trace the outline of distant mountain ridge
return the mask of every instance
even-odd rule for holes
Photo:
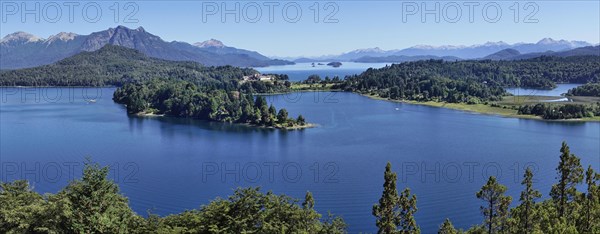
[[[92,33],[88,35],[80,35],[62,32],[45,39],[40,38],[26,32],[15,32],[4,37],[0,42],[0,69],[11,69],[33,67],[52,63],[84,51],[95,51],[108,44],[135,49],[151,57],[176,61],[192,61],[201,63],[208,66],[227,65],[247,67],[256,67],[272,65],[292,64],[288,61],[271,59],[257,52],[225,46],[222,42],[213,39],[203,43],[199,43],[195,46],[184,42],[166,42],[159,37],[148,32],[142,27],[131,29],[123,26]]]
[[[354,62],[365,63],[395,63],[415,61],[424,60],[428,60],[432,59],[435,60],[454,61],[458,61],[463,59],[457,57],[451,56],[445,56],[441,57],[428,55],[418,56],[413,56],[393,55],[382,57],[373,57],[367,56],[363,57],[353,60]]]
[[[501,41],[467,46],[465,45],[446,45],[440,46],[422,45],[418,45],[403,49],[387,50],[383,50],[378,47],[363,49],[359,49],[336,55],[313,57],[305,57],[299,58],[293,61],[300,62],[312,62],[333,60],[342,61],[365,61],[366,58],[389,57],[387,60],[402,59],[407,59],[411,57],[419,58],[419,56],[430,57],[450,58],[454,57],[462,59],[479,59],[506,49],[512,49],[517,51],[522,54],[533,53],[541,53],[549,51],[553,51],[557,52],[575,49],[582,47],[593,46],[590,42],[579,41],[555,40],[551,38],[544,38],[535,43],[519,43],[511,44]],[[386,59],[378,59],[378,61],[383,61]]]
[[[232,79],[239,80],[244,76],[259,73],[251,68],[241,68],[229,66],[215,67],[204,66],[196,62],[184,61],[170,61],[151,57],[137,50],[115,45],[108,44],[99,49],[89,52],[85,51],[51,64],[30,68],[1,71],[0,86],[119,86],[128,82],[140,82],[158,78],[176,78],[193,82],[207,82],[225,79]]]
[[[537,53],[527,53],[523,54],[518,51],[514,49],[506,49],[487,56],[481,59],[500,60],[517,60],[528,59],[543,56],[567,57],[572,56],[586,56],[590,55],[595,56],[600,56],[600,46],[588,46],[584,47],[581,47],[569,50],[559,51],[557,52],[553,51],[549,51]]]

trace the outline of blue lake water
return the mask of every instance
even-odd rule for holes
[[[532,89],[524,88],[507,88],[506,91],[514,95],[519,95],[540,96],[556,96],[558,97],[566,93],[567,93],[568,90],[582,85],[580,84],[557,84],[557,86],[555,89],[549,90]]]
[[[299,63],[292,65],[274,66],[255,68],[257,70],[262,73],[287,74],[291,81],[301,81],[307,79],[311,75],[315,74],[320,76],[323,80],[327,75],[331,78],[338,76],[342,79],[348,75],[360,74],[369,68],[380,68],[390,64],[391,63],[365,63],[343,62],[342,66],[335,68],[331,66],[323,65],[317,65],[317,62],[313,68],[311,63]],[[323,62],[323,64],[327,64],[327,62]]]
[[[267,100],[279,108],[286,107],[292,117],[302,113],[309,122],[316,123],[320,127],[298,131],[270,130],[184,119],[128,117],[124,108],[112,101],[113,88],[91,89],[28,89],[2,88],[0,111],[0,180],[29,179],[37,192],[56,192],[71,179],[79,176],[85,156],[105,165],[112,165],[111,177],[119,183],[122,192],[129,197],[131,206],[141,215],[151,208],[154,213],[165,215],[199,207],[215,197],[229,195],[237,186],[255,186],[300,198],[309,190],[314,194],[317,210],[341,215],[349,225],[350,233],[376,231],[371,209],[381,195],[385,163],[390,161],[398,175],[400,189],[408,185],[418,197],[417,221],[424,233],[434,233],[445,218],[450,218],[457,228],[465,228],[483,221],[475,194],[484,183],[488,175],[496,175],[509,188],[508,192],[517,202],[524,166],[535,166],[535,185],[546,197],[555,178],[555,168],[558,162],[560,144],[564,139],[571,145],[571,152],[581,157],[584,165],[592,164],[596,170],[600,169],[600,123],[565,123],[518,119],[476,114],[446,109],[373,100],[356,94],[337,92],[298,93],[270,96]],[[97,103],[88,103],[84,99],[96,99]]]

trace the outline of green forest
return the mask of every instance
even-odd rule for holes
[[[600,82],[595,82],[597,83],[590,83],[570,89],[567,94],[567,96],[585,96],[600,97]]]
[[[282,128],[302,127],[308,125],[301,114],[295,118],[290,118],[286,109],[277,110],[273,105],[269,106],[264,96],[258,96],[254,98],[250,91],[245,91],[230,90],[196,85],[190,82],[175,79],[169,80],[155,79],[150,81],[137,84],[126,84],[115,91],[112,98],[117,103],[126,105],[128,113],[133,114],[143,113],[164,114],[169,116],[193,118],[212,121],[236,123],[246,123],[260,126]]]
[[[244,123],[270,127],[294,128],[306,125],[303,116],[288,118],[286,109],[277,111],[274,107],[264,105],[260,100],[253,100],[252,94],[264,94],[308,90],[340,90],[393,100],[474,104],[483,104],[491,107],[510,108],[519,114],[540,116],[545,119],[567,119],[599,116],[598,104],[590,103],[566,104],[535,104],[503,106],[499,104],[507,94],[505,87],[522,87],[548,89],[556,87],[556,83],[590,83],[571,90],[568,95],[579,96],[600,96],[600,61],[597,56],[552,57],[546,56],[524,60],[505,61],[477,60],[458,61],[428,60],[400,63],[378,69],[369,69],[358,75],[322,79],[315,74],[300,82],[289,82],[287,75],[270,74],[267,81],[246,79],[260,73],[253,69],[228,66],[209,67],[193,62],[168,61],[149,57],[138,51],[122,47],[108,45],[94,52],[83,52],[51,65],[1,72],[0,86],[117,86],[114,101],[126,105],[129,113],[136,114],[142,112],[223,122]]]
[[[55,194],[40,194],[34,191],[27,181],[20,180],[2,183],[0,187],[0,233],[346,233],[347,225],[342,218],[331,214],[323,215],[314,210],[316,200],[309,191],[302,202],[285,195],[277,195],[270,192],[262,193],[259,188],[239,188],[227,198],[218,198],[199,208],[163,217],[150,213],[142,217],[130,208],[126,197],[121,194],[118,185],[108,178],[109,169],[87,160],[81,178],[73,181]],[[490,177],[479,191],[473,191],[473,196],[481,201],[481,222],[466,230],[457,230],[448,218],[439,224],[439,234],[475,233],[600,233],[600,175],[589,166],[584,170],[579,158],[571,152],[569,147],[564,141],[560,149],[559,163],[556,168],[556,180],[549,193],[549,198],[541,201],[542,193],[534,187],[535,174],[528,167],[523,176],[520,196],[514,199],[505,194],[507,187],[499,183],[496,178]],[[398,191],[397,176],[389,162],[385,168],[381,199],[372,206],[372,214],[376,220],[373,226],[380,233],[420,233],[419,225],[414,216],[418,212],[416,195],[408,188]]]
[[[207,66],[194,62],[170,61],[149,57],[136,50],[118,46],[107,45],[96,51],[90,52],[83,52],[50,65],[24,69],[1,71],[0,86],[80,86],[84,87],[121,86],[131,83],[140,83],[159,78],[167,78],[187,81],[195,84],[214,88],[230,90],[248,90],[259,93],[280,92],[288,90],[290,84],[285,75],[276,76],[276,82],[241,82],[243,77],[258,74],[256,70],[249,68],[241,68],[230,66],[221,66],[215,67]]]
[[[400,63],[378,69],[369,69],[361,74],[347,77],[342,81],[324,80],[313,76],[303,82],[305,84],[319,84],[323,88],[327,88],[348,91],[391,100],[402,100],[424,102],[442,102],[449,103],[482,104],[500,108],[508,108],[516,110],[518,115],[532,115],[539,116],[545,119],[561,119],[588,118],[600,115],[600,104],[594,103],[563,104],[559,103],[545,103],[521,105],[501,105],[504,97],[510,95],[504,88],[509,87],[521,87],[543,89],[551,89],[556,87],[556,83],[592,83],[570,90],[568,95],[577,96],[594,96],[599,95],[600,69],[600,61],[597,56],[566,57],[566,58],[543,56],[526,60],[507,61],[473,60],[449,62],[441,60],[429,60]]]
[[[588,104],[555,104],[540,103],[536,104],[531,104],[523,105],[518,108],[518,113],[525,115],[533,115],[540,116],[545,119],[561,119],[588,118],[596,116],[600,116],[600,103]]]
[[[333,88],[394,99],[401,99],[421,101],[442,101],[454,103],[461,102],[479,102],[499,100],[500,97],[506,94],[504,87],[522,87],[527,88],[550,89],[556,87],[556,83],[584,83],[600,80],[600,61],[597,56],[566,57],[566,58],[542,56],[534,59],[510,61],[473,60],[449,62],[441,60],[427,60],[395,64],[378,69],[369,69],[361,74],[347,77],[343,83],[334,85]]]

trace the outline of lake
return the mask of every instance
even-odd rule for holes
[[[551,90],[532,89],[528,88],[507,88],[506,91],[514,95],[519,95],[540,96],[554,96],[559,97],[564,94],[569,90],[576,87],[581,86],[581,84],[557,84],[557,87]]]
[[[323,65],[317,65],[317,62],[313,68],[311,63],[297,63],[293,65],[272,66],[256,68],[255,69],[262,73],[287,74],[291,81],[302,81],[307,79],[309,75],[318,74],[323,80],[327,75],[331,78],[338,76],[342,79],[348,75],[360,74],[369,68],[381,68],[392,63],[366,63],[344,62],[343,61],[342,66],[336,68],[331,66]],[[327,64],[327,62],[322,62],[322,64]]]
[[[399,190],[408,185],[418,198],[417,221],[424,233],[434,233],[447,216],[459,228],[465,228],[483,221],[475,194],[490,175],[496,175],[507,187],[515,205],[522,188],[520,184],[525,165],[535,167],[535,187],[547,197],[555,176],[561,142],[566,139],[572,152],[580,157],[584,166],[591,164],[598,170],[600,161],[600,123],[551,122],[482,115],[447,109],[374,100],[356,94],[339,92],[296,93],[268,96],[268,100],[279,108],[286,107],[292,116],[304,115],[309,122],[316,123],[320,127],[296,131],[268,130],[228,124],[212,123],[187,119],[128,117],[124,108],[111,100],[114,88],[44,88],[30,89],[2,88],[0,110],[0,180],[29,179],[37,192],[56,192],[71,179],[79,176],[86,156],[104,165],[112,165],[111,177],[116,181],[136,212],[144,216],[149,209],[158,214],[165,215],[199,207],[218,196],[228,196],[237,186],[256,186],[302,199],[308,189],[314,194],[317,211],[326,214],[327,210],[343,217],[352,233],[377,231],[371,209],[381,196],[385,163],[390,161],[398,175]],[[96,103],[87,103],[86,99],[96,99]]]

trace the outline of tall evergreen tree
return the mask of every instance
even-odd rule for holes
[[[504,196],[499,199],[498,211],[497,226],[500,234],[501,233],[509,233],[510,229],[511,223],[508,223],[513,219],[510,219],[509,214],[509,208],[512,201],[512,197],[508,196]]]
[[[450,220],[449,221],[448,217],[440,227],[438,231],[438,234],[457,234],[458,232],[454,227]]]
[[[507,188],[503,185],[499,184],[494,176],[490,176],[487,182],[476,195],[476,197],[486,202],[486,206],[481,206],[480,208],[482,212],[485,217],[484,223],[487,227],[489,234],[494,233],[499,229],[498,225],[500,221],[499,216],[502,211],[503,207],[506,202],[506,197],[504,194]]]
[[[570,149],[566,142],[563,142],[560,151],[561,152],[559,165],[556,169],[558,175],[559,183],[553,185],[550,194],[554,201],[556,208],[558,217],[563,218],[569,219],[564,215],[572,213],[570,202],[571,203],[577,194],[576,187],[583,179],[583,170],[579,158],[573,154],[570,153]]]
[[[399,198],[400,218],[400,233],[409,233],[411,234],[420,233],[420,229],[417,224],[414,218],[414,214],[416,213],[417,209],[417,200],[416,195],[410,193],[410,188],[405,188],[401,194]]]
[[[397,227],[400,223],[400,219],[398,215],[398,198],[399,200],[398,192],[396,187],[397,177],[396,173],[392,172],[391,168],[391,164],[392,163],[388,162],[384,174],[384,182],[383,187],[384,189],[381,197],[379,200],[379,204],[374,204],[372,213],[376,218],[376,224],[378,228],[378,233],[382,234],[386,234],[397,233]]]
[[[535,204],[535,200],[541,197],[541,193],[533,188],[533,174],[530,168],[528,167],[525,172],[523,180],[521,184],[525,186],[525,189],[521,192],[520,199],[521,203],[520,206],[519,223],[519,229],[518,229],[520,233],[531,233],[533,228],[533,223]]]
[[[303,201],[302,206],[304,214],[302,220],[304,227],[304,231],[305,229],[307,233],[314,233],[317,228],[318,228],[320,215],[314,210],[315,201],[311,192],[307,191],[304,202]]]
[[[299,115],[296,120],[297,124],[301,126],[306,124],[306,122],[305,118],[301,115]]]
[[[583,193],[580,200],[582,209],[581,215],[577,226],[580,233],[594,233],[594,230],[595,229],[600,229],[598,222],[600,221],[600,200],[598,192],[599,192],[597,182],[600,178],[600,175],[596,174],[590,165],[586,171],[585,176],[585,182],[587,186],[587,190],[586,193]],[[596,231],[600,231],[600,230],[595,230]]]
[[[280,109],[278,115],[277,114],[277,119],[280,124],[282,124],[286,122],[288,117],[288,113],[286,109],[285,108],[281,108],[283,109]]]

